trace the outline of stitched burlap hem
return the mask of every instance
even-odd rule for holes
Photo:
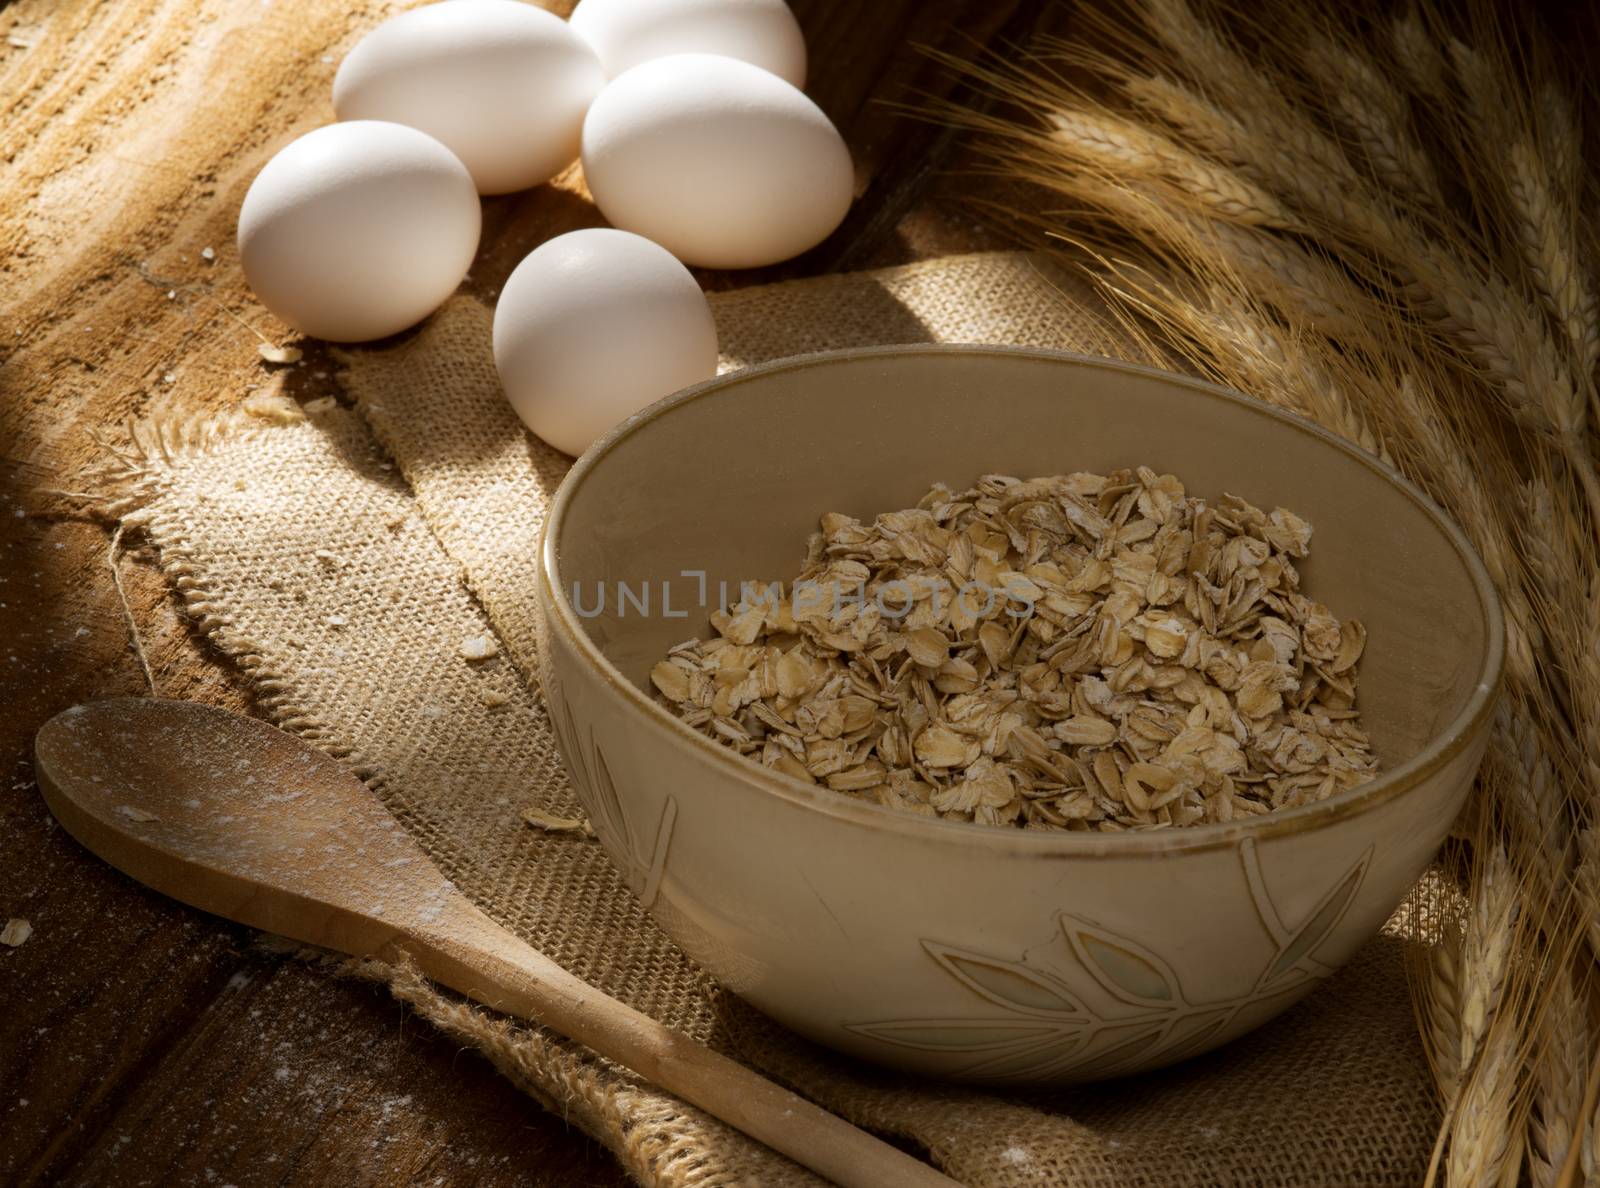
[[[1285,1017],[1221,1051],[1164,1072],[1068,1092],[1003,1096],[914,1079],[844,1059],[793,1037],[711,983],[637,905],[596,846],[575,835],[542,833],[523,824],[524,809],[579,815],[535,682],[534,557],[543,512],[569,461],[523,431],[501,396],[491,361],[488,310],[459,298],[408,340],[385,349],[344,351],[342,381],[354,408],[256,399],[231,415],[197,424],[144,424],[105,476],[113,511],[146,535],[194,623],[247,675],[272,719],[352,763],[458,886],[498,920],[604,991],[752,1064],[859,1124],[913,1141],[950,1175],[974,1185],[1414,1184],[1425,1166],[1438,1118],[1409,1006],[1400,939],[1384,936]],[[1031,255],[991,254],[719,294],[713,298],[726,369],[788,354],[839,346],[936,341],[1013,343],[1128,356],[1132,348],[1083,288]],[[519,1087],[605,1144],[641,1184],[674,1185],[815,1183],[794,1165],[567,1041],[441,995],[410,970],[339,962],[340,971],[380,980],[439,1028],[480,1050]],[[479,635],[499,640],[497,656],[469,661],[461,643]]]

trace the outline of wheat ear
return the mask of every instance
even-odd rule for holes
[[[1304,40],[1301,62],[1333,101],[1342,121],[1354,138],[1379,183],[1435,212],[1443,209],[1446,204],[1435,168],[1413,129],[1407,97],[1370,61],[1328,31],[1313,31]]]
[[[1508,151],[1506,186],[1516,217],[1516,227],[1523,260],[1540,300],[1564,332],[1579,378],[1591,380],[1600,346],[1600,328],[1597,324],[1594,284],[1582,266],[1566,215],[1562,212],[1545,173],[1545,168],[1531,141],[1519,140]]]
[[[1523,1127],[1517,1117],[1520,1076],[1523,1064],[1518,1027],[1508,1021],[1489,1032],[1477,1063],[1460,1094],[1450,1135],[1447,1180],[1450,1185],[1514,1187],[1520,1167]]]
[[[1471,1068],[1488,1031],[1493,1014],[1500,1002],[1512,949],[1518,904],[1518,896],[1512,868],[1503,845],[1497,839],[1474,854],[1472,889],[1463,937],[1460,970],[1461,1067]]]
[[[1562,963],[1548,976],[1543,992],[1545,999],[1541,1012],[1540,1043],[1536,1053],[1533,1098],[1529,1118],[1528,1166],[1534,1188],[1555,1188],[1572,1145],[1581,1132],[1581,1111],[1590,1060],[1588,1004],[1580,994],[1572,972]]]
[[[1443,103],[1448,97],[1447,66],[1437,38],[1424,24],[1418,9],[1413,6],[1392,21],[1390,28],[1390,49],[1394,60],[1413,93],[1436,104]]]
[[[1168,139],[1129,121],[1095,112],[1060,110],[1047,116],[1054,135],[1061,144],[1082,154],[1088,162],[1116,169],[1142,170],[1162,178],[1218,215],[1247,224],[1293,229],[1299,225],[1273,196],[1227,169],[1215,166]]]
[[[1426,1056],[1445,1111],[1452,1114],[1461,1088],[1464,1066],[1461,1057],[1461,985],[1460,976],[1461,936],[1459,927],[1452,922],[1446,925],[1441,936],[1427,946],[1414,997],[1419,1016],[1419,1028]]]

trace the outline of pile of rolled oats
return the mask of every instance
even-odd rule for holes
[[[1028,828],[1122,830],[1223,821],[1313,801],[1372,778],[1378,767],[1356,718],[1356,669],[1366,632],[1301,594],[1294,559],[1307,555],[1312,526],[1285,509],[1265,512],[1231,495],[1214,504],[1187,495],[1178,478],[1144,469],[1021,480],[990,475],[964,493],[937,486],[912,510],[885,513],[869,524],[829,513],[809,542],[803,574],[791,585],[747,586],[739,603],[711,615],[716,638],[681,643],[651,672],[654,686],[673,711],[704,733],[767,766],[850,795],[919,814]]]

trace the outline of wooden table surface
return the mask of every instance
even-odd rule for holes
[[[306,342],[303,365],[273,372],[257,356],[257,331],[280,343],[294,338],[256,304],[242,281],[232,244],[236,209],[253,173],[289,138],[331,118],[330,81],[342,53],[395,7],[377,0],[0,0],[0,896],[0,916],[30,919],[32,939],[0,952],[0,1183],[155,1184],[613,1184],[625,1181],[605,1151],[509,1087],[475,1052],[458,1050],[373,987],[344,983],[261,950],[252,934],[149,893],[83,852],[46,814],[31,771],[31,736],[49,716],[81,700],[146,692],[108,564],[109,524],[83,498],[99,435],[159,409],[204,413],[237,405],[253,387],[280,387],[301,400],[333,392],[321,348]],[[1002,245],[978,228],[963,200],[989,184],[963,169],[960,142],[939,127],[905,117],[894,106],[952,86],[919,49],[1017,45],[1063,11],[1026,0],[792,0],[811,49],[811,93],[847,136],[865,188],[844,226],[821,247],[778,269],[701,276],[707,287],[729,287]],[[160,695],[252,708],[244,683],[194,633],[147,557],[131,553],[120,568]],[[490,298],[516,262],[548,235],[601,222],[576,181],[486,201],[483,248],[468,287]]]

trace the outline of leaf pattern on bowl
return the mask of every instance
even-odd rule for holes
[[[924,949],[956,979],[992,1002],[1021,1013],[1076,1022],[1088,1021],[1083,1008],[1054,977],[1018,962],[1009,962],[924,940]]]
[[[1064,912],[1057,918],[1081,964],[1112,995],[1131,1005],[1163,1010],[1182,998],[1176,975],[1165,961],[1152,952],[1085,919]]]
[[[550,717],[576,794],[587,811],[599,840],[616,862],[630,890],[648,910],[658,897],[677,814],[676,798],[667,795],[651,838],[639,835],[623,808],[609,767],[591,728],[587,748],[578,746],[579,733],[569,703],[547,676],[544,682],[550,693],[546,703],[560,709]]]
[[[949,1057],[948,1073],[976,1079],[1040,1079],[1058,1075],[1113,1076],[1159,1059],[1171,1062],[1203,1051],[1250,1004],[1299,989],[1333,971],[1314,955],[1335,930],[1356,897],[1370,867],[1374,848],[1369,846],[1295,926],[1286,924],[1265,879],[1254,839],[1244,839],[1235,850],[1252,903],[1274,950],[1248,991],[1220,1000],[1190,1000],[1172,964],[1148,947],[1083,916],[1060,910],[1054,920],[1081,972],[1110,999],[1111,1008],[1098,1011],[1058,975],[1022,960],[1010,960],[937,941],[922,940],[922,947],[944,972],[1006,1015],[956,1018],[903,1019],[845,1024],[846,1029],[876,1041]]]

